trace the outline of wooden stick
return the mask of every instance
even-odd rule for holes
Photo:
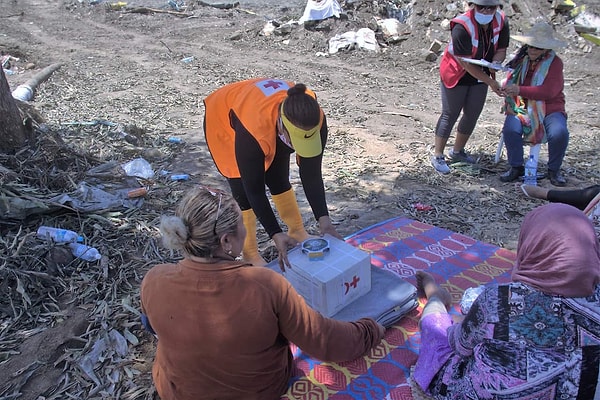
[[[139,13],[143,14],[156,13],[163,13],[177,16],[182,17],[190,17],[194,15],[192,14],[181,12],[168,10],[156,9],[148,7],[136,7],[134,8],[129,8],[124,11],[127,13]]]
[[[196,2],[200,5],[204,6],[208,6],[221,9],[229,9],[233,8],[238,7],[240,3],[236,1],[237,2],[229,3],[215,3],[213,4],[199,0]]]

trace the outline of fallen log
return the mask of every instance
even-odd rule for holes
[[[207,6],[222,9],[229,9],[233,8],[238,7],[240,3],[239,2],[227,3],[210,3],[202,1],[203,0],[198,0],[197,3],[202,6]]]
[[[15,99],[23,101],[31,101],[33,98],[36,90],[38,86],[49,78],[51,74],[60,68],[62,64],[60,63],[56,63],[44,68],[24,83],[20,85],[12,91],[12,95]]]
[[[193,14],[183,12],[168,10],[158,9],[147,7],[135,7],[133,8],[129,8],[125,9],[124,13],[138,13],[142,14],[161,13],[172,15],[180,17],[192,17]]]

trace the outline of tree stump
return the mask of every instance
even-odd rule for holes
[[[28,135],[27,130],[23,122],[20,111],[12,94],[3,69],[0,68],[0,151],[7,153],[21,148],[27,143]]]

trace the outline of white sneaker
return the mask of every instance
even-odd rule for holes
[[[450,173],[450,169],[447,164],[445,160],[445,158],[442,154],[442,156],[432,156],[431,161],[432,166],[436,169],[435,170],[442,174],[446,174]]]

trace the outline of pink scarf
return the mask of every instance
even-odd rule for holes
[[[522,224],[517,251],[517,259],[512,274],[512,280],[516,282],[523,282],[545,293],[567,297],[585,297],[591,295],[600,281],[600,244],[595,234],[592,224],[585,214],[576,208],[565,204],[557,203],[552,203],[537,208],[527,214]]]

